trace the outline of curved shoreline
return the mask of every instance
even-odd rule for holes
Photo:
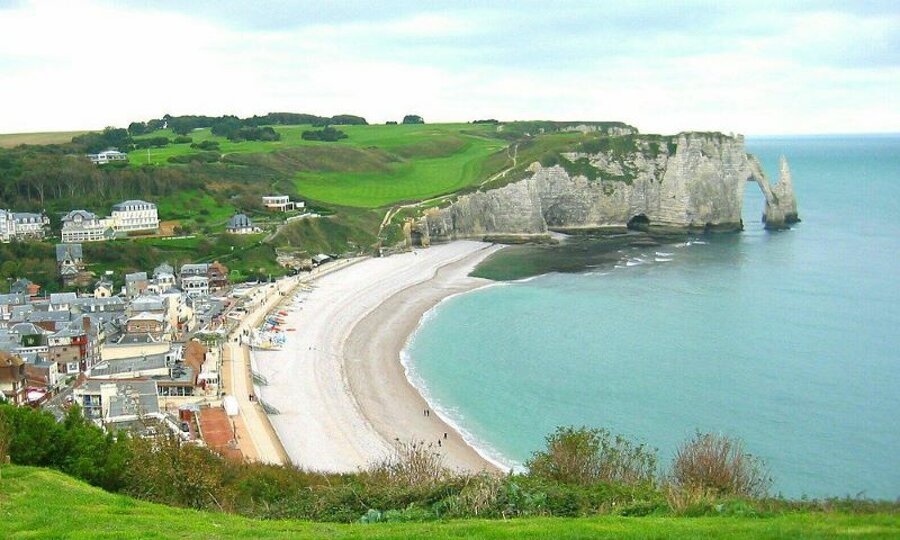
[[[498,465],[478,452],[452,423],[439,415],[420,389],[410,380],[401,355],[409,340],[419,327],[424,316],[447,298],[490,285],[492,281],[468,277],[468,272],[488,254],[478,252],[438,268],[429,280],[410,285],[383,302],[355,325],[345,346],[346,359],[360,358],[368,354],[371,361],[355,365],[346,371],[353,395],[369,422],[386,441],[425,441],[444,456],[445,464],[452,468],[473,472],[484,470],[502,470]],[[372,385],[371,381],[379,379],[379,372],[396,382],[389,390]],[[381,331],[385,326],[392,327],[389,332]],[[421,413],[426,410],[430,411],[428,417]],[[490,253],[496,250],[485,248]]]
[[[425,313],[447,297],[494,283],[489,280],[467,277],[473,267],[501,247],[479,242],[457,242],[380,259],[368,259],[314,281],[312,291],[299,293],[285,316],[287,342],[281,351],[252,351],[259,371],[268,384],[257,389],[260,398],[279,412],[268,416],[293,464],[307,469],[334,472],[354,472],[388,456],[396,441],[424,441],[443,455],[446,466],[472,472],[500,469],[465,442],[460,433],[436,414],[424,412],[432,408],[408,378],[400,354]]]
[[[426,380],[420,376],[411,362],[412,358],[408,350],[413,339],[433,313],[440,308],[443,303],[451,299],[471,292],[489,287],[505,285],[505,282],[492,282],[483,286],[451,294],[441,299],[424,313],[412,333],[408,335],[400,352],[400,362],[407,380],[419,394],[432,408],[439,418],[461,437],[464,442],[480,456],[491,464],[495,470],[506,471],[515,469],[518,465],[506,461],[499,452],[483,442],[478,440],[477,436],[463,427],[461,420],[453,418],[452,412],[432,396]]]

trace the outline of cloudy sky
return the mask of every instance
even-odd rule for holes
[[[900,1],[683,1],[630,2],[527,0],[481,2],[359,1],[230,2],[221,0],[106,1],[102,0],[26,1],[0,0],[0,133],[98,128],[171,114],[248,115],[277,111],[362,115],[375,123],[415,113],[430,121],[462,121],[490,117],[502,119],[622,120],[646,132],[668,133],[691,129],[759,134],[900,132]]]

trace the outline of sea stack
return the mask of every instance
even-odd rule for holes
[[[797,207],[797,203],[792,181],[792,177],[786,157],[781,155],[780,162],[780,175],[778,183],[770,190],[771,196],[767,196],[763,219],[767,229],[781,229],[800,221]]]

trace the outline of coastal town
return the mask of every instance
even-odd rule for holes
[[[169,433],[188,443],[208,446],[221,454],[238,459],[260,459],[260,453],[247,431],[270,428],[261,410],[246,423],[244,418],[262,405],[254,397],[249,351],[252,341],[238,338],[262,323],[269,349],[280,330],[262,318],[303,277],[294,269],[291,276],[268,282],[231,283],[228,266],[217,261],[184,263],[177,267],[165,262],[153,268],[117,276],[111,271],[95,273],[85,259],[83,244],[161,232],[157,206],[144,200],[126,200],[113,206],[110,215],[103,217],[84,209],[75,209],[61,217],[55,249],[58,280],[48,294],[46,284],[34,282],[26,275],[8,280],[0,299],[0,401],[18,406],[47,409],[60,419],[76,404],[86,417],[110,433],[126,432],[141,438]],[[51,237],[50,220],[45,214],[0,210],[0,242],[44,242]],[[225,234],[257,234],[261,231],[245,214],[236,214],[226,222]],[[303,208],[304,203],[282,195],[263,196],[264,207],[276,212]],[[331,261],[331,256],[321,254],[311,257],[307,271]],[[268,450],[272,461],[281,462],[279,450]]]

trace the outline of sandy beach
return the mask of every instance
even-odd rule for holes
[[[285,323],[287,342],[280,351],[253,351],[253,362],[268,384],[256,387],[257,395],[279,413],[268,416],[293,464],[309,469],[334,472],[353,472],[389,455],[396,440],[434,442],[449,467],[469,471],[496,469],[463,441],[462,437],[435,414],[424,415],[429,405],[409,382],[400,361],[400,352],[425,313],[446,297],[492,283],[487,280],[467,277],[476,264],[501,247],[479,242],[462,241],[384,258],[368,259],[315,280],[312,290],[299,293],[288,309]]]

